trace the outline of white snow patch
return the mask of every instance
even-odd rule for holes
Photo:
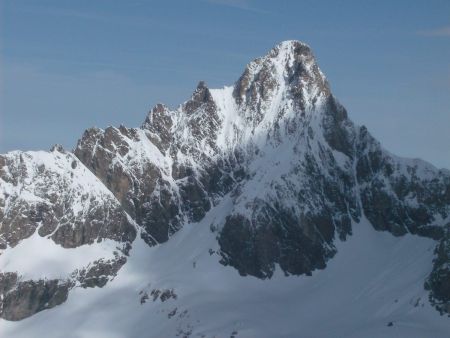
[[[62,279],[66,278],[75,270],[85,267],[90,263],[102,258],[106,259],[110,259],[114,258],[113,253],[118,245],[116,241],[107,240],[89,245],[85,245],[75,248],[64,248],[56,244],[53,240],[42,237],[36,231],[32,236],[23,240],[13,248],[10,247],[3,251],[0,257],[0,272],[17,272],[21,276],[23,280],[33,279],[35,280],[43,278],[52,279]]]

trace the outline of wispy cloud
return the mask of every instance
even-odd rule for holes
[[[80,20],[99,22],[107,24],[121,24],[140,27],[154,25],[155,21],[151,19],[142,17],[135,16],[119,15],[111,13],[80,10],[71,8],[48,7],[30,4],[25,6],[18,7],[18,11],[35,15],[62,17]]]
[[[230,7],[246,11],[249,11],[257,13],[268,13],[268,12],[262,9],[253,6],[251,1],[249,0],[203,0],[206,2],[211,4]]]
[[[433,37],[450,37],[450,26],[444,26],[446,27],[435,28],[437,29],[425,30],[419,31],[418,34],[422,36]]]

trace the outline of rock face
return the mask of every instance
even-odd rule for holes
[[[115,259],[106,260],[102,259],[97,260],[87,267],[75,272],[72,276],[74,280],[78,282],[81,287],[85,288],[102,287],[104,286],[117,275],[118,270],[126,263],[126,258],[122,256],[116,255]]]
[[[352,225],[366,217],[375,229],[399,236],[410,233],[437,240],[436,257],[432,272],[426,283],[432,301],[440,310],[449,312],[450,296],[449,250],[450,218],[450,171],[437,169],[422,161],[399,158],[384,150],[365,128],[353,124],[346,111],[333,95],[308,46],[298,41],[287,41],[276,46],[265,56],[250,63],[234,86],[213,90],[200,82],[189,100],[174,111],[159,103],[151,110],[140,128],[109,127],[104,130],[96,128],[86,130],[72,154],[56,148],[50,153],[31,153],[15,152],[0,156],[0,244],[2,249],[10,250],[35,232],[66,248],[74,248],[107,239],[117,241],[121,254],[111,261],[97,259],[90,267],[82,267],[69,277],[72,284],[84,287],[104,286],[119,270],[137,233],[151,246],[166,241],[185,224],[199,222],[213,206],[226,199],[230,201],[228,213],[212,227],[217,234],[222,264],[234,266],[241,275],[270,278],[278,265],[286,275],[310,274],[314,269],[324,269],[336,252],[335,241],[337,237],[344,240],[352,234]],[[4,311],[0,315],[6,319],[21,319],[45,308],[40,300],[24,312],[21,305],[29,301],[31,289],[51,306],[64,302],[68,291],[51,281],[27,283],[19,302],[2,299]],[[3,274],[0,290],[10,290],[11,278]]]
[[[433,263],[433,269],[425,284],[426,289],[430,290],[430,300],[441,313],[450,313],[450,268],[449,264],[450,258],[450,237],[448,233],[450,224],[447,224],[446,229],[446,233],[436,248],[435,253],[436,257]]]
[[[23,319],[37,312],[47,309],[49,309],[66,301],[68,294],[70,283],[66,281],[62,282],[58,280],[40,280],[36,281],[30,280],[24,281],[20,281],[16,273],[7,273],[5,274],[0,274],[0,289],[2,297],[2,301],[0,309],[0,317],[5,319],[14,321]]]
[[[0,156],[1,210],[0,244],[3,249],[16,246],[21,240],[29,237],[37,230],[42,237],[49,237],[56,243],[66,248],[73,248],[105,239],[109,239],[129,244],[133,241],[136,235],[136,230],[127,217],[121,206],[111,193],[101,185],[98,179],[72,154],[55,150],[51,153],[41,152],[14,152]]]
[[[74,155],[59,148],[54,148],[52,152],[14,152],[0,156],[0,247],[4,250],[13,250],[22,241],[36,234],[64,248],[73,249],[98,243],[107,240],[111,240],[117,243],[117,260],[123,261],[136,235],[136,227],[115,197],[100,182]],[[16,271],[5,272],[0,269],[0,317],[10,320],[20,320],[42,310],[51,308],[64,302],[67,298],[70,289],[76,285],[77,279],[68,275],[53,279],[24,280]],[[112,269],[94,274],[90,269],[87,274],[93,280],[100,278],[107,281],[110,275],[114,275],[118,269]],[[40,253],[30,252],[33,256]],[[38,250],[46,250],[39,247]]]

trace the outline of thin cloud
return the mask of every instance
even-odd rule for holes
[[[206,2],[210,4],[224,6],[230,7],[246,11],[249,11],[257,13],[267,13],[267,11],[252,6],[251,1],[247,0],[203,0]]]
[[[100,13],[91,11],[87,11],[54,7],[46,7],[34,5],[26,5],[17,9],[20,11],[26,13],[46,16],[46,15],[71,18],[81,20],[99,22],[109,24],[122,24],[140,27],[153,25],[156,23],[152,20],[147,18],[142,18],[119,15],[113,15],[110,13]]]
[[[428,30],[423,30],[418,32],[418,34],[422,36],[433,37],[450,37],[450,26],[444,26],[446,27],[441,27],[436,29]]]

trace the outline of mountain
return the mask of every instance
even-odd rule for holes
[[[294,337],[365,336],[446,337],[450,328],[450,171],[437,169],[424,161],[400,158],[386,151],[364,126],[356,126],[334,96],[309,47],[298,41],[283,41],[266,55],[249,63],[234,86],[211,90],[200,81],[191,98],[174,110],[158,103],[150,112],[140,128],[92,128],[85,131],[72,153],[57,145],[49,152],[12,152],[0,156],[0,331],[10,336],[53,336],[158,337]]]

